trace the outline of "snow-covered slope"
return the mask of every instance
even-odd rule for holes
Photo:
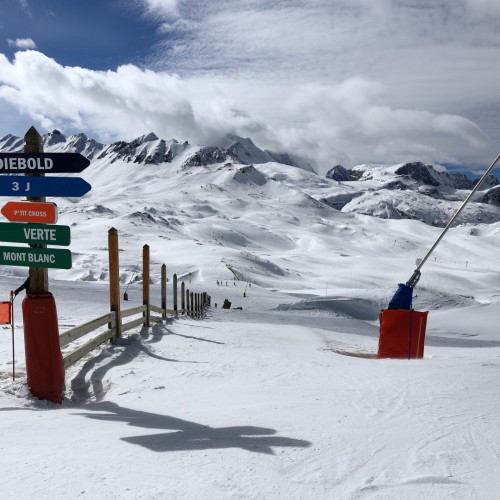
[[[35,400],[27,391],[22,334],[21,298],[15,301],[16,381],[12,381],[10,330],[1,326],[0,347],[0,409],[2,421],[2,498],[164,498],[211,500],[215,498],[309,499],[418,498],[496,499],[499,490],[500,438],[498,420],[500,340],[498,335],[500,270],[498,259],[500,228],[497,206],[475,203],[466,209],[467,217],[488,214],[498,222],[464,223],[451,229],[424,268],[412,303],[418,310],[430,310],[424,360],[376,360],[379,310],[385,307],[399,282],[404,282],[441,232],[439,226],[467,191],[444,183],[434,185],[397,172],[403,165],[358,167],[359,180],[334,180],[277,161],[245,164],[234,152],[219,146],[195,146],[147,134],[133,141],[97,148],[90,166],[79,175],[92,184],[92,190],[82,198],[48,199],[59,203],[59,224],[71,225],[73,269],[49,271],[50,287],[56,298],[61,332],[105,314],[109,309],[107,235],[111,226],[119,229],[121,291],[128,287],[129,302],[122,302],[123,308],[142,303],[142,247],[148,243],[151,253],[152,302],[159,305],[160,267],[165,262],[170,286],[173,272],[194,291],[208,291],[214,304],[202,321],[183,317],[152,327],[132,330],[115,344],[102,346],[67,370],[65,399],[61,407]],[[27,269],[21,267],[0,267],[1,301],[26,278]],[[46,151],[76,150],[89,142],[51,134],[45,138]],[[401,211],[389,218],[360,214],[367,207]],[[0,140],[4,151],[23,147],[15,137]],[[219,308],[226,297],[234,304],[230,311]]]
[[[241,142],[234,136],[226,137],[228,142],[220,146],[195,146],[175,140],[165,141],[151,132],[130,142],[101,145],[81,134],[67,138],[56,130],[44,137],[45,151],[80,151],[92,159],[91,165],[81,174],[94,188],[82,199],[59,199],[61,222],[73,226],[74,265],[71,271],[53,271],[52,276],[71,279],[107,279],[106,253],[103,244],[96,239],[96,234],[104,235],[111,226],[119,228],[125,249],[123,259],[123,280],[131,275],[139,252],[134,246],[138,240],[154,240],[153,250],[159,263],[163,260],[162,254],[170,254],[187,269],[203,266],[202,262],[190,263],[186,257],[193,245],[207,247],[207,261],[218,261],[217,275],[225,276],[229,267],[243,279],[272,287],[277,281],[287,288],[312,287],[316,274],[307,268],[307,262],[368,267],[371,271],[364,271],[368,281],[379,282],[380,276],[371,256],[395,257],[404,249],[407,256],[402,274],[407,274],[416,258],[422,255],[421,245],[427,245],[438,235],[429,226],[444,226],[467,195],[472,182],[462,176],[454,176],[417,163],[401,165],[361,165],[350,171],[336,168],[347,181],[321,177],[311,171],[272,161],[247,165],[237,155],[243,150],[232,147],[237,143],[256,159],[260,154],[249,140]],[[495,187],[488,187],[477,196],[490,196],[490,203],[472,202],[462,214],[459,224],[475,224],[472,228],[465,225],[455,230],[457,241],[470,234],[477,236],[488,234],[475,252],[489,254],[495,247],[494,232],[486,224],[497,224],[500,219],[500,209],[495,203]],[[18,150],[23,146],[15,137],[7,136],[0,143],[4,151]],[[9,274],[22,274],[22,267],[1,270]],[[453,241],[452,235],[440,251],[446,253],[446,245]],[[185,249],[180,256],[177,249],[184,245]],[[352,242],[357,242],[357,250],[353,253]],[[381,219],[401,220],[398,224]],[[499,182],[492,178],[488,186]],[[396,258],[395,269],[400,265]]]

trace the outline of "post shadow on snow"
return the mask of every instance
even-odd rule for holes
[[[188,339],[196,340],[204,342],[212,343],[220,345],[225,345],[225,343],[223,342],[207,339],[205,338],[186,335],[178,334],[180,333],[175,333],[164,325],[163,324],[164,330],[164,335],[172,335],[177,336]]]
[[[161,429],[177,432],[168,432],[121,438],[125,442],[142,446],[154,452],[185,451],[195,451],[213,449],[238,448],[253,452],[274,455],[273,447],[282,447],[305,448],[311,446],[310,442],[298,439],[276,436],[277,431],[273,429],[251,426],[241,426],[216,428],[169,416],[124,408],[112,402],[89,403],[84,408],[90,412],[76,414],[99,420],[115,422],[125,422],[132,426],[147,429]]]
[[[126,338],[119,338],[115,344],[109,348],[113,350],[121,349],[118,355],[113,357],[108,350],[104,350],[98,355],[93,357],[84,363],[77,375],[71,380],[72,398],[73,401],[85,401],[90,399],[93,393],[94,397],[99,401],[105,396],[106,392],[102,382],[106,373],[112,368],[129,363],[142,353],[144,353],[155,359],[168,362],[200,363],[196,361],[184,361],[162,357],[154,353],[145,346],[143,342],[143,330],[148,330],[148,328],[143,328],[139,334],[133,334]],[[111,358],[109,362],[99,367],[102,362]],[[91,372],[90,379],[86,380],[87,375]],[[91,371],[96,367],[95,371]]]
[[[165,335],[165,331],[166,329],[165,325],[160,323],[156,323],[150,328],[152,337],[148,342],[148,344],[153,344],[161,341],[163,336]],[[143,339],[147,339],[149,335],[148,328],[143,326],[140,333]]]
[[[152,344],[161,341],[162,337],[168,335],[172,335],[194,340],[222,345],[226,343],[199,337],[184,335],[178,333],[174,333],[166,324],[158,323],[152,327],[152,331],[153,337],[148,343]],[[147,328],[143,328],[141,331],[142,338],[148,338],[148,333]],[[146,330],[146,332],[143,331]]]

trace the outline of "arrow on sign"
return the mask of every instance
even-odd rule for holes
[[[0,174],[51,173],[80,173],[90,165],[90,161],[82,155],[78,153],[33,153],[25,154],[19,153],[0,153]]]
[[[0,223],[0,241],[46,245],[57,245],[66,246],[70,244],[70,226],[35,224],[9,223]]]
[[[0,176],[0,196],[21,196],[44,197],[48,196],[57,197],[80,197],[87,193],[91,189],[91,185],[84,180],[78,177],[49,177],[19,176],[11,175],[9,176]]]
[[[9,201],[2,207],[1,212],[8,221],[15,222],[29,222],[53,224],[57,222],[58,215],[56,203],[36,202],[17,202]]]
[[[0,246],[0,265],[46,268],[71,269],[72,265],[71,250],[61,249],[33,248],[27,248],[11,246]]]

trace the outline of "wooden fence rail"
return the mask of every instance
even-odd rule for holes
[[[60,347],[64,347],[86,335],[95,331],[107,324],[108,328],[72,351],[63,354],[64,367],[66,369],[103,343],[109,340],[114,341],[125,332],[140,326],[148,327],[153,323],[159,323],[168,317],[176,317],[180,315],[188,315],[195,318],[202,316],[203,309],[210,304],[210,297],[206,292],[194,294],[185,288],[183,281],[181,285],[181,300],[182,308],[178,310],[177,291],[177,275],[174,273],[173,286],[173,309],[166,309],[166,265],[162,264],[161,275],[161,297],[162,307],[151,304],[149,296],[149,246],[144,244],[143,255],[143,305],[121,310],[119,285],[118,256],[118,232],[113,227],[108,233],[109,249],[110,283],[110,312],[100,317],[66,331],[59,336]],[[139,318],[123,323],[123,319],[140,314]],[[150,313],[155,313],[161,316],[157,316]],[[148,281],[144,285],[144,280]]]
[[[65,332],[59,336],[60,347],[63,347],[72,342],[93,331],[102,326],[106,325],[114,320],[114,313],[110,312],[102,316],[79,326],[73,328]]]

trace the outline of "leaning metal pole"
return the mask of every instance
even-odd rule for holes
[[[431,248],[426,255],[419,264],[413,273],[412,277],[407,281],[406,285],[410,287],[414,287],[418,283],[420,276],[420,270],[429,257],[435,249],[454,222],[476,192],[482,184],[488,175],[495,166],[500,159],[500,154],[499,154],[478,182],[474,188],[465,200],[449,222],[444,229],[439,237]]]

